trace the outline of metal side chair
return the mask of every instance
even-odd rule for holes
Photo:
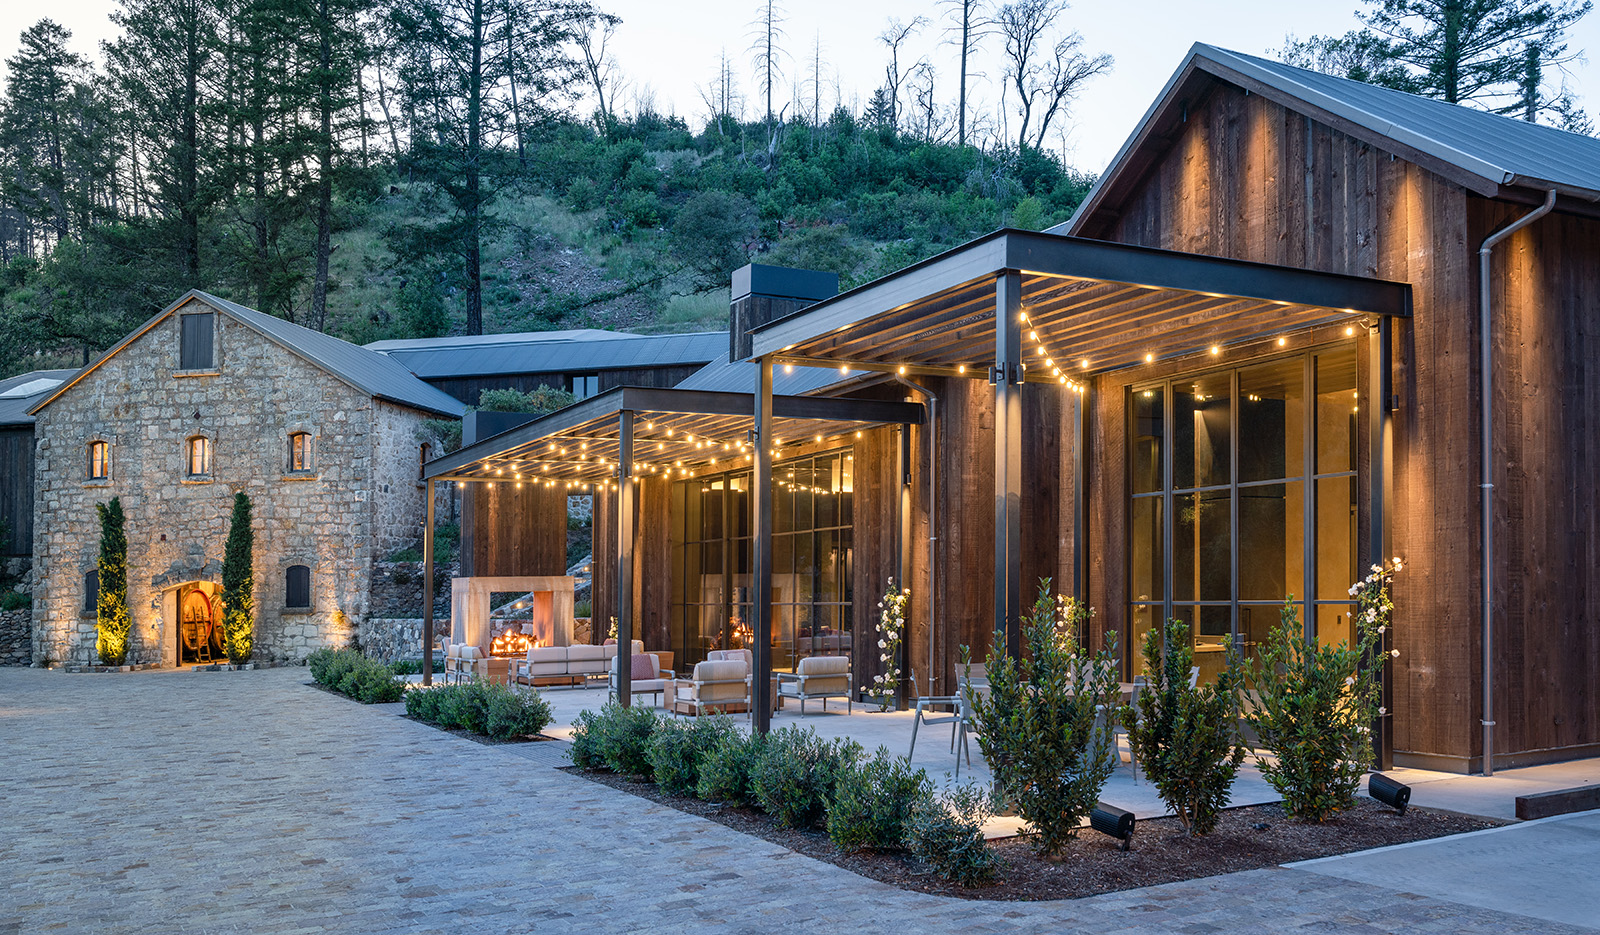
[[[913,729],[907,759],[910,760],[914,753],[919,727],[924,724],[951,724],[951,751],[954,752],[957,731],[961,717],[961,700],[958,695],[940,696],[925,696],[919,694],[915,703]],[[940,717],[930,717],[929,713],[939,709],[948,709],[947,713]],[[916,669],[911,672],[913,687],[917,682]]]
[[[989,691],[989,682],[985,664],[972,664],[964,667],[966,671],[957,675],[958,692],[957,696],[958,708],[958,718],[956,729],[961,752],[957,754],[956,775],[958,779],[961,762],[961,755],[965,754],[969,769],[971,765],[970,756],[970,747],[968,742],[969,726],[975,722],[975,712],[971,701],[977,696]]]

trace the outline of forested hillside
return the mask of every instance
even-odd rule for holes
[[[1066,218],[1089,184],[1035,145],[1081,83],[1110,63],[1084,54],[1055,18],[1066,5],[1027,0],[1040,47],[1028,70],[1040,108],[1014,141],[975,131],[984,121],[926,100],[917,111],[908,75],[879,90],[862,107],[771,108],[753,119],[734,103],[725,60],[697,119],[617,107],[604,41],[618,21],[582,3],[511,0],[126,0],[114,19],[123,31],[98,65],[70,53],[68,32],[47,19],[28,30],[6,68],[0,130],[0,374],[83,362],[192,286],[355,341],[582,325],[650,330],[724,327],[728,273],[749,260],[835,270],[855,284],[1005,224],[1036,228]]]

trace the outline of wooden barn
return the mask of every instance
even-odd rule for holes
[[[947,693],[963,645],[981,657],[995,634],[1015,645],[1019,614],[1043,577],[1094,605],[1096,640],[1115,637],[1130,675],[1141,634],[1167,617],[1189,621],[1203,673],[1219,668],[1225,637],[1250,650],[1291,596],[1310,636],[1333,644],[1352,635],[1350,587],[1372,563],[1399,555],[1389,712],[1380,734],[1384,762],[1468,772],[1600,753],[1600,631],[1594,587],[1600,378],[1591,362],[1600,303],[1600,140],[1196,45],[1072,221],[1053,232],[1000,231],[856,289],[770,318],[733,316],[748,362],[716,414],[688,398],[617,396],[550,417],[428,465],[429,478],[473,485],[532,470],[596,492],[599,567],[595,608],[614,608],[628,632],[688,663],[737,639],[755,647],[758,669],[786,668],[805,653],[849,653],[858,687],[877,673],[876,600],[891,574],[913,590],[905,661],[922,692]]]

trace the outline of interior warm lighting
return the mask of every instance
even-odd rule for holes
[[[1286,346],[1288,340],[1284,337],[1277,338],[1277,345],[1280,347]]]

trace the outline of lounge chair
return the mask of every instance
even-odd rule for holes
[[[844,697],[847,702],[847,714],[852,712],[852,683],[849,656],[809,656],[800,660],[795,673],[777,673],[779,679],[778,690],[779,698],[795,698],[800,700],[800,714],[804,715],[805,700],[822,699],[824,713],[827,699],[831,697]]]

